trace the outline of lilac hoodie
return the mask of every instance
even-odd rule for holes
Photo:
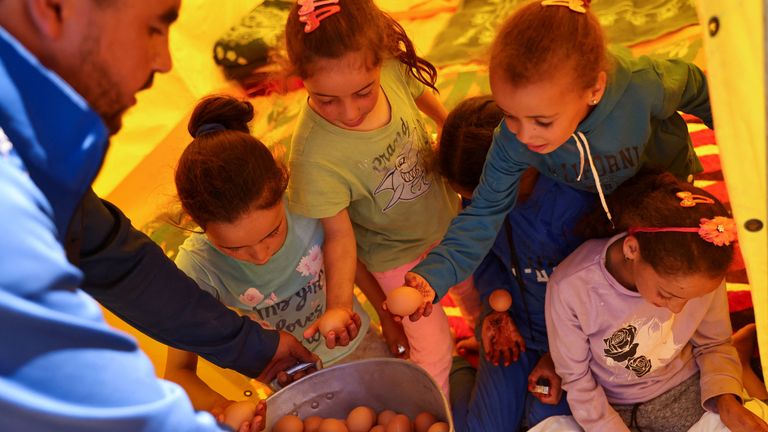
[[[724,284],[712,293],[690,300],[681,312],[676,315],[666,308],[655,306],[642,298],[639,293],[626,289],[606,270],[605,261],[607,247],[626,233],[608,239],[590,240],[582,245],[556,268],[548,284],[545,311],[550,351],[574,416],[585,430],[626,430],[622,420],[610,404],[631,404],[647,401],[673,388],[701,370],[701,401],[705,409],[715,411],[714,403],[704,403],[715,396],[729,393],[742,395],[741,368],[737,353],[730,342],[732,333],[728,312],[727,296]]]

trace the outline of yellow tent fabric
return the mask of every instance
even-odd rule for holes
[[[698,5],[707,56],[707,66],[717,141],[724,175],[739,232],[739,241],[750,281],[764,376],[768,376],[768,227],[766,227],[768,202],[766,195],[766,120],[764,3],[757,0],[700,0]],[[759,224],[763,227],[757,230],[747,228]]]

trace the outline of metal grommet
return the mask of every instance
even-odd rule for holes
[[[762,221],[758,219],[748,219],[744,224],[745,229],[751,232],[756,232],[760,231],[763,227],[764,225]]]
[[[708,24],[708,32],[710,36],[710,37],[714,37],[719,31],[720,27],[719,19],[715,16],[714,16],[709,19]]]
[[[250,390],[245,390],[244,392],[244,396],[249,397],[251,397],[253,394],[254,393]]]

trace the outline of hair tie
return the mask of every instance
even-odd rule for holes
[[[304,30],[305,33],[310,33],[318,28],[322,20],[336,13],[340,12],[341,8],[338,4],[339,0],[323,0],[319,1],[311,0],[298,0],[298,4],[301,6],[298,12],[299,16],[299,21],[306,23]],[[323,8],[316,9],[317,6],[330,5]]]
[[[203,135],[208,133],[226,130],[228,129],[225,126],[219,123],[207,123],[202,125],[197,129],[194,137],[197,138]]]
[[[664,232],[688,232],[697,233],[704,240],[718,246],[727,246],[737,241],[737,233],[735,221],[733,219],[721,216],[717,216],[711,219],[701,218],[699,227],[668,227],[664,228],[652,227],[632,227],[627,230],[630,235],[641,232],[647,233]]]
[[[586,6],[584,0],[545,0],[541,2],[541,6],[566,6],[572,11],[579,13],[586,13]]]

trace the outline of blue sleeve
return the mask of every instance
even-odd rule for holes
[[[25,174],[0,159],[0,224],[5,228],[0,246],[0,343],[4,350],[0,358],[0,416],[3,430],[150,431],[180,430],[187,431],[206,431],[221,430],[210,414],[194,411],[188,398],[178,386],[156,378],[153,366],[132,338],[107,326],[97,303],[78,288],[83,274],[68,261],[58,237],[50,204]]]
[[[513,207],[517,197],[519,179],[528,165],[516,160],[510,152],[510,144],[499,138],[502,134],[506,137],[513,137],[502,123],[496,132],[483,169],[479,185],[473,193],[472,203],[453,219],[441,243],[431,251],[425,259],[412,270],[426,279],[435,290],[437,294],[436,300],[444,296],[450,287],[466,279],[476,268],[492,246],[505,216]]]
[[[99,199],[91,190],[86,196],[81,207],[82,223],[79,265],[85,278],[82,288],[119,317],[142,332],[163,343],[184,350],[196,353],[221,367],[233,369],[248,376],[256,377],[275,354],[279,340],[279,332],[272,330],[266,330],[256,323],[231,311],[182,272],[149,237],[134,228],[128,219],[116,206]]]

